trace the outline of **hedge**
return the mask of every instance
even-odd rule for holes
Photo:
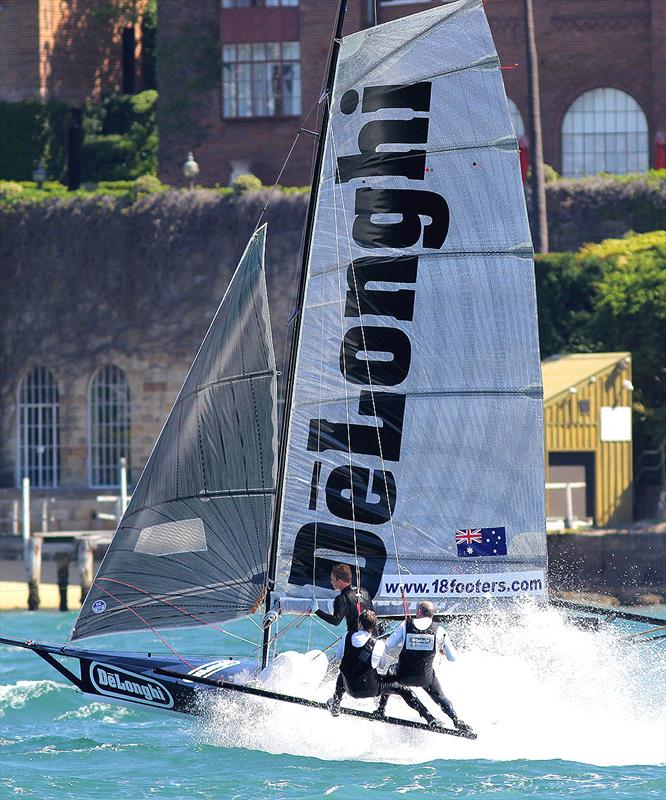
[[[634,404],[637,422],[635,441],[637,452],[659,443],[666,434],[666,229],[642,234],[628,234],[625,238],[608,240],[581,248],[577,253],[561,253],[537,256],[536,271],[541,354],[543,358],[560,353],[618,351],[627,350],[633,352]]]
[[[41,160],[44,159],[48,176],[59,180],[64,178],[66,166],[67,146],[68,109],[65,103],[54,101],[47,102],[32,100],[19,102],[0,102],[0,178],[13,181],[31,180],[35,169]]]
[[[145,174],[157,173],[156,90],[148,90],[135,95],[116,95],[105,98],[101,103],[86,105],[83,116],[84,140],[81,155],[81,178],[83,182],[97,182],[107,180],[134,179]],[[44,158],[48,179],[64,180],[66,170],[69,111],[64,103],[27,100],[13,103],[0,102],[0,180],[19,181],[30,181],[39,162]]]

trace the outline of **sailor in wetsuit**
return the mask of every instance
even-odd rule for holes
[[[345,619],[348,632],[356,632],[358,628],[359,606],[361,610],[373,610],[372,599],[367,591],[361,587],[357,590],[352,584],[352,574],[350,566],[346,564],[337,564],[331,570],[331,584],[339,593],[334,601],[333,615],[319,609],[315,600],[311,606],[311,611],[327,623],[337,626]]]
[[[418,699],[412,690],[398,682],[393,677],[380,675],[377,670],[384,653],[384,643],[375,639],[376,614],[370,610],[363,610],[359,618],[359,630],[355,632],[348,632],[338,647],[338,655],[342,659],[334,696],[326,702],[332,716],[339,717],[341,700],[345,691],[354,698],[383,697],[392,694],[399,694],[408,705],[419,713],[434,731],[442,726]]]
[[[435,608],[431,601],[422,601],[417,606],[416,617],[407,619],[393,632],[386,642],[386,649],[389,651],[400,646],[401,648],[396,671],[390,671],[399,682],[408,686],[422,687],[451,719],[456,729],[465,732],[471,731],[470,727],[458,717],[452,705],[444,693],[434,670],[435,658],[439,659],[444,653],[449,661],[455,660],[455,653],[442,626],[433,619]],[[388,694],[382,694],[377,714],[383,715],[388,701]]]

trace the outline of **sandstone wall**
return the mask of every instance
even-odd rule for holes
[[[0,258],[4,313],[0,317],[1,364],[0,369],[0,485],[15,485],[16,437],[16,390],[21,377],[34,366],[46,366],[54,373],[60,391],[61,486],[71,488],[87,484],[87,390],[96,369],[113,363],[125,370],[130,386],[132,413],[132,464],[136,470],[143,465],[268,196],[264,192],[248,197],[224,197],[205,191],[152,194],[130,206],[108,197],[51,202],[0,211]],[[268,218],[267,271],[277,363],[282,365],[287,321],[292,307],[306,196],[280,196],[273,202]]]

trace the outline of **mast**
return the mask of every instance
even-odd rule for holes
[[[282,488],[287,449],[286,442],[295,374],[296,357],[301,325],[301,312],[304,299],[313,230],[326,142],[326,133],[330,116],[330,106],[342,35],[347,4],[347,0],[339,0],[336,25],[330,55],[325,88],[321,98],[324,102],[324,111],[318,141],[311,192],[306,217],[304,242],[302,251],[300,277],[290,350],[284,409],[279,446],[278,466],[272,536],[270,545],[265,613],[270,610],[271,594],[274,582],[281,503],[282,499]],[[264,630],[262,653],[262,668],[267,665],[271,627],[270,623]]]

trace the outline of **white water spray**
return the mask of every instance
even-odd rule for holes
[[[573,627],[559,611],[526,608],[520,618],[509,623],[500,617],[472,622],[458,638],[459,656],[455,663],[444,662],[437,673],[459,716],[471,724],[479,736],[476,742],[341,716],[335,719],[323,711],[254,698],[223,698],[213,707],[198,734],[207,743],[330,759],[414,763],[442,759],[542,760],[559,759],[602,765],[665,763],[666,757],[666,648],[628,638],[627,634],[610,623],[597,632]],[[316,661],[310,668],[304,655],[299,657],[296,673],[292,662],[280,690],[323,701],[333,694],[333,682],[313,689],[312,673],[321,671]],[[390,698],[388,714],[413,719],[418,717],[398,698]],[[372,710],[375,702],[346,699],[345,703]],[[440,718],[443,714],[428,701],[429,705]]]

